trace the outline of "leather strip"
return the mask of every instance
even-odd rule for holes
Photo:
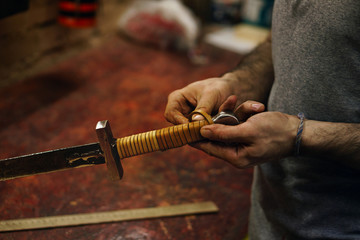
[[[208,124],[212,124],[214,123],[211,116],[209,114],[204,111],[200,109],[196,109],[190,113],[189,120],[192,121],[192,116],[196,114],[198,114],[204,117],[208,123]]]

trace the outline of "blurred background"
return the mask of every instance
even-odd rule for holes
[[[271,22],[272,0],[164,0],[160,1],[102,0],[1,0],[0,5],[0,159],[99,141],[94,133],[97,121],[108,119],[111,124],[114,137],[121,137],[170,126],[163,117],[168,94],[197,80],[218,76],[234,68],[244,55],[252,49],[267,36]],[[124,177],[121,181],[113,182],[106,177],[106,166],[100,165],[32,176],[0,182],[0,220],[141,208],[208,201],[212,201],[220,208],[217,214],[208,214],[73,227],[0,233],[0,239],[129,239],[195,239],[242,239],[246,236],[253,169],[240,170],[225,162],[207,155],[189,146],[180,148],[123,159]]]
[[[4,86],[23,79],[74,55],[85,49],[101,44],[105,40],[119,32],[118,19],[136,2],[132,0],[74,0],[64,1],[42,0],[21,0],[17,1],[5,0],[0,2],[0,87]],[[197,42],[206,33],[219,29],[218,25],[227,26],[235,26],[241,23],[249,23],[253,25],[268,28],[271,24],[271,13],[273,0],[179,0],[183,6],[187,7],[193,15],[193,20],[197,21],[199,28],[196,34]],[[217,36],[210,36],[208,41],[231,50],[232,43],[223,43],[222,37],[229,41],[229,33],[223,31]],[[255,37],[249,37],[251,42],[255,38],[263,38],[255,33]],[[80,5],[84,7],[78,9],[75,7]],[[183,16],[178,16],[179,20]],[[72,9],[71,5],[75,5]]]

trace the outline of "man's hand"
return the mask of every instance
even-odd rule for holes
[[[170,122],[174,124],[180,124],[188,122],[188,116],[195,108],[206,112],[211,115],[212,113],[216,113],[228,97],[234,94],[234,89],[233,85],[235,80],[224,77],[220,78],[211,78],[204,80],[195,82],[179,90],[177,90],[170,94],[168,98],[168,103],[166,107],[165,114],[165,118]],[[235,106],[235,103],[232,101],[231,105]]]
[[[265,161],[277,160],[283,157],[293,155],[295,139],[299,122],[300,121],[297,117],[277,112],[264,112],[254,115],[249,118],[245,122],[235,126],[229,126],[217,124],[204,126],[201,130],[201,135],[211,141],[196,144],[196,147],[211,155],[225,160],[239,168],[244,168],[259,164]],[[252,110],[247,109],[248,112]]]
[[[265,103],[273,82],[274,77],[272,61],[271,46],[271,37],[269,36],[266,41],[261,44],[251,53],[243,57],[238,65],[231,71],[218,78],[211,78],[204,80],[195,82],[185,87],[170,94],[168,98],[168,103],[164,114],[166,119],[173,124],[187,123],[188,119],[189,113],[196,109],[199,109],[211,115],[217,113],[221,105],[232,95],[237,95],[238,104],[250,99]],[[230,103],[235,106],[236,103]]]

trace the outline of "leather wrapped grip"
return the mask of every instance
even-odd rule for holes
[[[157,151],[161,150],[162,151],[169,149],[176,148],[187,144],[196,142],[202,140],[203,138],[200,133],[200,129],[204,126],[210,124],[207,120],[200,120],[202,121],[189,122],[191,123],[177,125],[169,127],[142,133],[116,139],[117,150],[119,155],[121,159],[133,156]]]

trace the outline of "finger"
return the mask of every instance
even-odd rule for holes
[[[218,112],[225,111],[233,111],[235,108],[237,100],[237,97],[234,95],[230,95],[220,107],[218,111]],[[192,117],[192,121],[197,121],[204,120],[204,117],[202,115],[198,114],[194,114]],[[196,108],[196,110],[201,109],[203,109],[204,108],[200,106]]]
[[[263,112],[265,110],[265,106],[262,103],[250,100],[248,100],[240,105],[234,112],[236,117],[241,121],[246,121],[248,118],[257,113]]]
[[[233,111],[235,108],[237,100],[237,97],[234,95],[230,95],[220,107],[218,111],[218,112],[225,111]],[[194,114],[192,117],[193,122],[194,121],[197,121],[204,120],[204,118],[203,116],[198,114]],[[202,107],[197,108],[198,109]]]
[[[200,129],[200,132],[203,137],[213,141],[215,141],[227,143],[242,143],[249,144],[252,138],[252,135],[246,127],[247,123],[243,123],[238,125],[234,126],[219,124],[206,125]]]
[[[196,108],[196,110],[201,110],[211,115],[213,112],[217,111],[220,104],[218,103],[221,102],[222,102],[219,95],[215,92],[213,91],[209,92],[204,92],[198,101]]]
[[[232,146],[227,146],[223,144],[218,144],[213,142],[207,141],[202,141],[204,142],[200,142],[190,145],[193,147],[203,151],[209,155],[220,158],[225,159],[230,159],[235,157],[234,152],[234,147]]]
[[[191,120],[194,121],[198,121],[205,120],[204,116],[199,114],[195,114],[191,116]]]
[[[184,115],[180,112],[176,110],[173,110],[167,113],[170,115],[164,115],[166,119],[170,122],[174,124],[184,124],[189,122],[188,118],[184,117]]]
[[[184,95],[179,91],[175,91],[169,95],[167,105],[165,109],[164,116],[168,121],[174,124],[178,124],[187,123],[188,119],[183,115],[186,115],[190,112],[192,108]]]
[[[229,96],[221,106],[220,105],[219,112],[224,111],[233,111],[235,108],[237,102],[237,98],[236,95],[233,95]]]
[[[246,157],[246,151],[240,146],[227,146],[223,144],[219,144],[212,142],[200,142],[202,143],[197,143],[195,147],[201,150],[211,156],[213,156],[222,159],[239,168],[245,168],[251,165],[250,161]]]

